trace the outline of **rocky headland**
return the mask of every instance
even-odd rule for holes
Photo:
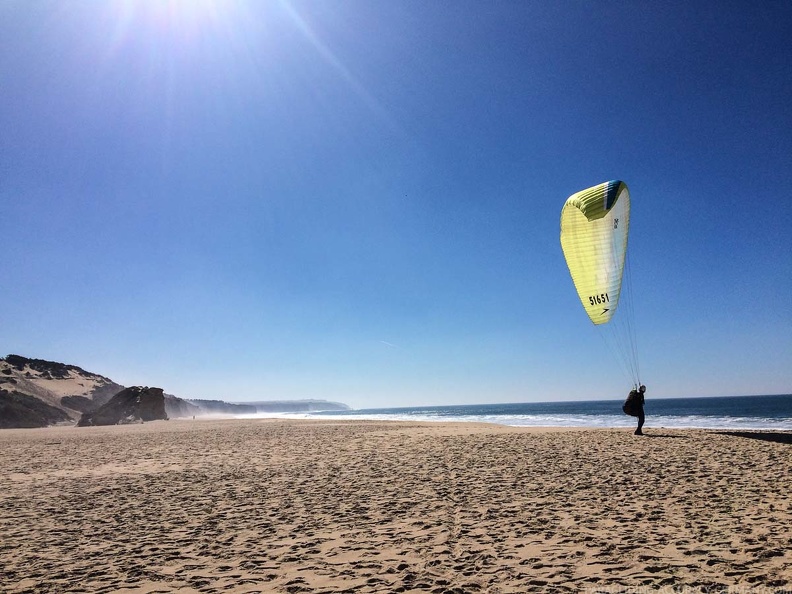
[[[136,387],[131,387],[123,390],[112,397],[110,401],[100,407],[94,412],[87,412],[83,414],[77,425],[81,427],[88,426],[127,424],[159,420],[167,420],[168,416],[165,409],[165,398],[162,388]]]

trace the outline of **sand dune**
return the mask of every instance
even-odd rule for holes
[[[0,359],[0,389],[19,392],[33,397],[66,413],[74,421],[80,419],[80,411],[69,407],[73,404],[63,403],[62,398],[68,396],[80,396],[93,400],[99,405],[103,404],[124,387],[107,378],[72,365],[23,357],[16,355],[10,355]]]
[[[642,439],[622,430],[524,430],[485,425],[231,420],[227,421],[171,421],[128,426],[10,430],[0,433],[0,592],[434,592],[658,592],[679,588],[769,592],[792,587],[792,506],[792,444],[707,431],[657,431]]]

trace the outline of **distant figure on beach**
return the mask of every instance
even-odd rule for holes
[[[646,390],[645,384],[640,386],[638,390],[633,389],[629,394],[623,406],[623,411],[630,416],[636,416],[638,419],[638,425],[634,435],[643,435],[642,430],[645,421],[644,404],[644,394]]]

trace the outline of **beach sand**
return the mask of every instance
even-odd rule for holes
[[[717,431],[648,429],[645,437],[632,436],[631,430],[561,429],[518,429],[492,425],[243,420],[190,420],[107,427],[7,430],[0,432],[0,592],[383,592],[619,592],[694,591],[770,592],[792,590],[792,444],[787,434],[741,436]]]

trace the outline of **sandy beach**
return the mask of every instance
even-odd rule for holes
[[[785,434],[736,435],[720,431],[654,429],[641,439],[627,430],[518,429],[492,425],[243,420],[195,420],[90,428],[63,427],[0,431],[0,592],[275,592],[279,593],[402,592],[457,593],[478,592],[628,592],[687,591],[774,592],[792,590],[792,440]]]

